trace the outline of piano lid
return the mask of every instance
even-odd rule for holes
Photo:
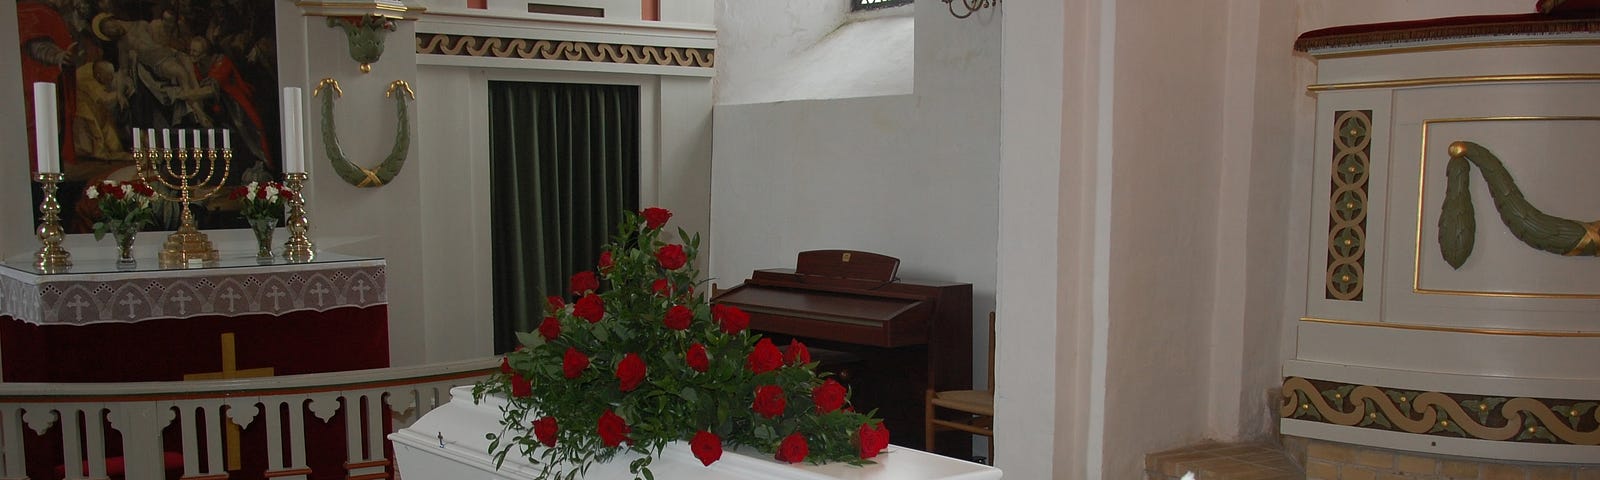
[[[747,284],[722,293],[716,299],[716,303],[733,305],[751,314],[751,327],[757,330],[853,343],[886,346],[899,346],[926,342],[926,325],[932,310],[931,302],[915,299],[844,294],[829,292],[778,288]]]

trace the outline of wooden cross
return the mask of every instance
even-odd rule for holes
[[[197,380],[215,380],[241,378],[269,377],[274,375],[274,369],[270,367],[246,369],[240,370],[236,368],[236,358],[235,337],[233,332],[225,332],[220,335],[222,358],[222,370],[217,372],[197,373],[184,375],[184,380],[188,381]],[[226,428],[226,446],[227,470],[234,471],[242,468],[240,444],[241,429],[225,414],[222,420]]]

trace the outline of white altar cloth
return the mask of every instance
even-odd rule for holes
[[[483,404],[473,403],[470,385],[451,389],[452,401],[426,414],[412,425],[391,434],[400,475],[408,479],[464,479],[471,478],[518,479],[537,478],[538,468],[511,454],[497,471],[488,452],[486,433],[499,432],[499,407],[504,400],[496,398],[485,399]],[[878,464],[859,467],[842,464],[813,465],[781,463],[755,451],[726,451],[720,460],[706,468],[693,456],[685,442],[679,442],[668,446],[650,466],[655,478],[663,480],[738,480],[761,479],[799,480],[981,480],[1002,478],[1002,472],[995,468],[893,445],[874,459]],[[627,453],[608,463],[591,466],[586,477],[597,479],[633,479],[626,467],[638,454]]]

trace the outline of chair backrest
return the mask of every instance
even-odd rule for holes
[[[990,311],[988,319],[988,324],[989,328],[988,335],[988,354],[987,391],[994,392],[995,384],[995,348],[996,342],[995,335],[996,331],[995,326],[996,315],[994,311]]]

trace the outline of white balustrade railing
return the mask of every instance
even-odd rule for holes
[[[25,436],[59,432],[61,452],[50,459],[50,467],[63,466],[66,480],[109,479],[107,451],[111,441],[104,429],[108,426],[120,434],[121,464],[127,479],[165,479],[168,459],[163,433],[176,420],[181,441],[182,479],[231,479],[224,463],[226,422],[245,428],[259,421],[266,431],[265,451],[244,452],[266,460],[265,478],[304,480],[312,473],[306,452],[333,449],[339,446],[308,444],[321,439],[307,438],[306,417],[328,423],[342,410],[345,477],[354,480],[390,478],[392,460],[386,457],[386,435],[410,424],[432,409],[450,401],[450,388],[475,383],[499,365],[497,357],[419,366],[259,378],[170,382],[90,383],[0,383],[0,480],[28,480],[28,452],[24,449]]]

